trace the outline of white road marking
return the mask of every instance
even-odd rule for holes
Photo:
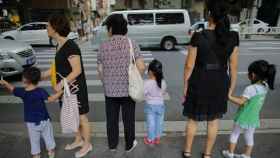
[[[90,86],[102,86],[102,82],[99,80],[87,80],[87,85]],[[51,85],[50,81],[41,81],[39,84],[40,87],[51,87]],[[20,82],[16,82],[11,84],[15,85],[14,86],[18,87],[22,86],[22,83]]]
[[[50,62],[54,59],[50,59],[42,58],[44,59],[40,58],[37,58],[37,62],[40,62],[38,63],[43,62]],[[97,62],[97,58],[83,58],[83,61],[86,62]],[[155,58],[148,58],[150,57],[146,58],[144,56],[144,61],[151,61]]]
[[[97,68],[97,63],[84,63],[83,65],[85,69],[92,68]],[[46,63],[48,64],[38,64],[37,67],[41,69],[50,68],[50,64]],[[146,62],[145,61],[145,65],[147,66],[150,64]]]
[[[240,56],[261,56],[274,55],[280,55],[280,53],[239,53]],[[280,50],[280,49],[279,48],[279,50]]]
[[[248,50],[280,50],[280,47],[250,47],[252,48],[248,48]]]
[[[182,55],[187,55],[188,54],[188,50],[180,50],[180,53],[184,54]]]
[[[3,96],[5,95],[1,96],[0,97],[0,103],[5,104],[3,103],[10,104],[17,104],[22,103],[22,100],[19,98],[11,95]],[[89,101],[92,102],[104,102],[105,100],[104,93],[89,93],[88,96]],[[164,96],[164,100],[166,100],[166,101],[171,99],[168,93]]]

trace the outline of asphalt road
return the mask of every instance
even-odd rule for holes
[[[168,52],[156,49],[144,49],[142,53],[144,57],[145,63],[149,63],[154,58],[159,59],[164,64],[164,72],[168,87],[168,92],[169,96],[166,96],[166,106],[167,104],[166,120],[171,121],[185,120],[181,113],[182,113],[181,99],[182,97],[183,73],[184,63],[186,55],[186,50],[182,47],[178,47],[177,50]],[[238,85],[237,84],[236,94],[240,94],[243,90],[245,86],[249,84],[246,73],[248,65],[254,60],[263,59],[275,64],[280,65],[280,41],[241,41],[240,47]],[[90,41],[81,45],[87,78],[88,87],[90,102],[90,112],[88,115],[91,121],[105,121],[104,98],[102,83],[98,80],[96,69],[96,51],[93,51]],[[0,122],[23,122],[23,108],[22,104],[3,89],[0,87]],[[264,107],[262,111],[262,118],[279,118],[280,114],[279,98],[280,94],[280,76],[278,72],[276,82],[276,90],[269,93]],[[54,48],[41,46],[43,47],[34,47],[38,61],[37,66],[43,70],[48,68],[52,59],[53,61],[54,53]],[[59,105],[55,103],[47,106],[54,121],[58,121],[59,117]],[[143,104],[138,104],[136,110],[136,119],[139,121],[144,121]],[[233,105],[229,105],[228,112],[223,119],[231,119],[237,108]],[[20,76],[6,78],[15,85],[20,86]],[[48,82],[43,82],[41,85],[51,93],[52,91]],[[279,66],[277,68],[279,73]]]

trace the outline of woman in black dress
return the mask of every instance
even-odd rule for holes
[[[227,106],[228,94],[234,90],[236,83],[237,73],[238,51],[239,40],[238,33],[230,31],[230,25],[225,6],[221,1],[212,1],[208,4],[209,16],[208,20],[209,24],[208,29],[201,32],[195,32],[191,40],[185,65],[184,76],[184,94],[185,98],[183,115],[189,118],[186,127],[186,143],[182,157],[185,158],[191,157],[191,152],[193,140],[197,129],[197,121],[207,121],[207,139],[206,146],[202,158],[210,158],[215,141],[218,129],[218,121],[227,111]]]
[[[90,128],[88,119],[86,115],[89,111],[89,107],[87,87],[85,74],[81,52],[77,44],[73,40],[67,39],[67,35],[69,34],[70,30],[70,26],[69,22],[65,16],[56,15],[49,18],[48,29],[48,33],[49,37],[57,41],[58,45],[57,50],[55,57],[55,65],[57,74],[56,76],[57,80],[57,84],[54,88],[57,92],[63,88],[62,77],[66,78],[69,84],[72,93],[77,95],[79,107],[80,119],[80,126],[79,131],[76,135],[75,141],[71,144],[68,144],[65,148],[65,150],[72,150],[78,147],[81,147],[80,151],[75,153],[75,157],[84,157],[88,152],[92,150],[92,146],[90,142]],[[45,79],[51,76],[51,69],[43,73],[43,78]]]

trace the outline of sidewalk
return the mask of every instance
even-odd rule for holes
[[[111,152],[107,150],[107,143],[106,138],[99,138],[95,137],[92,139],[93,145],[93,151],[88,155],[84,158],[181,158],[181,152],[183,147],[184,141],[184,137],[164,137],[162,140],[161,145],[157,146],[147,146],[143,144],[142,137],[137,137],[138,145],[133,152],[128,154],[124,152],[124,140],[120,139],[119,147],[117,152]],[[4,135],[0,133],[0,158],[29,158],[30,147],[29,142],[27,137],[20,136]],[[255,138],[255,148],[253,154],[253,158],[279,158],[280,152],[279,148],[280,144],[280,133],[276,134],[256,134]],[[69,143],[73,140],[70,138],[66,138],[56,137],[57,148],[56,149],[56,158],[74,158],[74,151],[64,151],[63,149],[66,143]],[[222,158],[220,151],[226,147],[228,139],[228,135],[219,135],[217,139],[216,145],[213,154],[212,158]],[[197,136],[194,143],[193,150],[193,158],[201,158],[200,154],[203,150],[204,140],[205,142],[205,136]],[[236,152],[239,153],[243,150],[241,148],[243,144],[243,137],[240,137],[240,144]],[[42,158],[46,158],[46,153],[43,149],[42,155],[43,154]]]

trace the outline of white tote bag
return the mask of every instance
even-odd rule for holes
[[[74,133],[78,132],[79,126],[79,111],[78,104],[77,95],[72,94],[70,90],[69,86],[66,79],[64,77],[63,81],[64,87],[64,94],[62,100],[63,104],[61,109],[61,113],[60,117],[61,121],[62,133],[68,134],[70,133]]]
[[[128,39],[130,47],[130,56],[129,73],[128,71],[129,79],[129,95],[134,101],[139,102],[143,101],[144,99],[144,82],[140,73],[136,65],[136,62],[134,54],[134,49],[132,45],[132,43],[130,39]]]

